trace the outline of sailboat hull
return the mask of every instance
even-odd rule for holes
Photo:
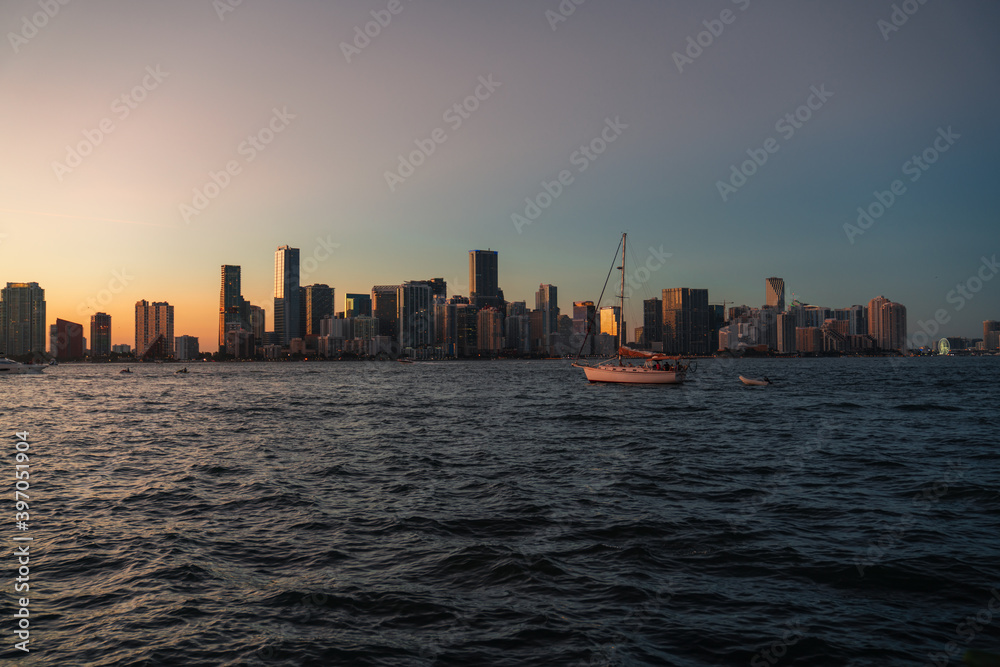
[[[683,371],[679,373],[675,371],[658,370],[640,367],[624,366],[589,366],[574,364],[574,366],[583,369],[588,380],[592,382],[639,384],[679,384],[684,382],[686,373]]]

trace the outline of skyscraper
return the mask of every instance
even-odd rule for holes
[[[888,304],[889,300],[880,295],[870,300],[868,304],[868,329],[867,333],[873,337],[877,346],[881,348],[883,339],[882,332],[882,320],[881,313],[883,305]]]
[[[472,304],[478,308],[489,306],[500,307],[498,276],[498,251],[486,250],[469,250],[469,271],[470,299]]]
[[[785,311],[785,288],[783,278],[771,277],[766,279],[766,284],[765,288],[766,294],[766,298],[765,305],[775,307],[779,313]]]
[[[617,337],[622,326],[621,317],[621,310],[619,306],[608,306],[600,308],[600,332],[612,336]],[[621,342],[624,345],[627,341],[623,339]]]
[[[56,360],[63,361],[81,359],[84,355],[83,325],[57,318],[56,323],[51,327],[50,336],[50,353]]]
[[[334,313],[334,289],[324,284],[317,284],[304,287],[305,299],[305,319],[306,329],[302,335],[320,335],[320,320],[324,317],[332,317]]]
[[[408,281],[397,287],[397,319],[399,330],[399,343],[402,348],[411,348],[418,349],[433,345],[434,341],[434,334],[432,300],[432,288],[423,281]]]
[[[1000,349],[1000,321],[987,320],[983,322],[983,342],[985,350],[995,350]]]
[[[220,304],[219,315],[219,349],[225,348],[226,342],[226,332],[230,329],[230,325],[235,324],[245,326],[247,317],[246,304],[241,295],[241,267],[232,265],[222,265],[221,270]]]
[[[557,300],[557,286],[542,284],[536,294],[536,310],[541,312],[542,321],[541,342],[545,352],[551,352],[550,348],[552,340],[552,334],[557,331],[559,315],[559,310]]]
[[[277,338],[282,346],[288,346],[292,339],[301,337],[300,325],[299,264],[299,249],[286,246],[278,247],[275,254],[274,289],[274,330]]]
[[[151,304],[144,299],[135,303],[135,339],[136,345],[135,352],[138,357],[143,356],[154,342],[162,335],[166,356],[172,356],[175,350],[174,329],[173,323],[174,313],[173,307],[166,302],[155,302]]]
[[[372,316],[372,297],[368,294],[354,294],[348,293],[345,297],[345,317]]]
[[[658,342],[662,345],[663,337],[663,318],[662,299],[654,298],[643,300],[643,340],[639,341],[649,348]]]
[[[710,335],[708,293],[708,289],[676,288],[662,290],[664,351],[671,354],[696,355],[706,355],[710,353]]]
[[[902,304],[891,302],[882,306],[882,323],[881,328],[884,339],[878,343],[883,350],[895,350],[905,354],[908,347],[906,336],[907,329],[906,308]]]
[[[9,283],[0,293],[0,347],[7,356],[18,356],[35,353],[41,354],[45,352],[46,340],[46,307],[43,289],[36,282],[24,283]]]
[[[388,336],[393,340],[397,340],[398,334],[398,291],[399,285],[377,285],[372,288],[372,315],[379,320],[379,335]]]
[[[100,312],[91,316],[90,331],[90,345],[91,349],[90,354],[93,357],[102,357],[109,356],[111,352],[111,316],[105,313]]]

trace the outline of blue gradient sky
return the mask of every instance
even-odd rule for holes
[[[73,0],[34,33],[23,24],[41,10],[37,1],[11,0],[0,5],[0,133],[5,158],[0,165],[0,281],[38,281],[46,290],[49,317],[85,321],[96,308],[114,315],[114,342],[132,342],[135,300],[167,300],[176,306],[175,334],[198,335],[209,350],[216,334],[220,264],[242,265],[244,296],[271,312],[273,253],[278,244],[300,247],[303,258],[324,257],[304,280],[334,285],[340,309],[346,292],[368,292],[372,285],[442,276],[453,293],[468,293],[468,249],[489,247],[500,252],[500,282],[508,299],[532,300],[539,283],[557,284],[563,313],[574,300],[597,298],[620,233],[628,230],[638,263],[660,246],[673,255],[635,294],[637,302],[667,287],[707,287],[712,302],[763,303],[765,278],[776,274],[804,302],[840,308],[882,295],[907,305],[911,334],[943,308],[948,320],[937,334],[980,336],[982,319],[1000,319],[1000,279],[986,281],[961,304],[949,292],[972,278],[998,249],[996,195],[1000,61],[1000,6],[990,2],[926,2],[885,40],[878,21],[891,21],[892,2],[802,3],[721,0],[684,4],[587,0],[553,30],[545,11],[558,12],[560,2],[401,1],[402,9],[349,64],[341,49],[389,0],[267,3],[247,0],[221,18],[210,0],[175,4],[118,0]],[[384,174],[438,127],[447,137],[410,177],[390,191]],[[907,189],[872,226],[850,241],[843,227],[898,178]],[[724,202],[716,184],[772,136],[780,148]],[[517,230],[511,219],[565,169],[575,179],[533,223]],[[179,209],[234,159],[240,170],[206,209],[186,222]],[[960,136],[915,183],[902,170],[905,162],[931,145],[941,127]],[[673,57],[726,9],[733,21],[681,72]],[[581,174],[571,156],[600,134],[608,117],[628,126]],[[806,102],[814,85],[834,94],[788,139],[775,122]],[[71,172],[58,174],[53,167],[105,119],[115,128]],[[251,162],[239,145],[268,125],[276,107],[296,116]],[[457,129],[443,116],[489,76],[500,84]],[[119,96],[144,83],[156,84],[125,118]],[[146,67],[168,73],[154,83]]]

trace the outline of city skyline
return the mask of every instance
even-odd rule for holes
[[[176,307],[176,329],[207,342],[218,333],[215,281],[221,264],[242,265],[244,298],[274,314],[270,259],[280,244],[301,248],[302,284],[327,284],[343,295],[433,275],[443,277],[455,293],[468,294],[468,248],[493,248],[505,256],[498,280],[508,299],[529,300],[540,284],[558,285],[564,304],[597,298],[617,236],[629,231],[638,269],[649,269],[651,292],[680,285],[708,289],[713,302],[760,305],[760,280],[782,275],[787,298],[834,307],[862,304],[881,293],[906,306],[911,337],[924,321],[939,336],[975,336],[997,301],[992,165],[1000,140],[994,121],[1000,102],[989,82],[1000,72],[999,46],[992,34],[1000,9],[989,2],[918,4],[916,12],[894,15],[893,3],[767,4],[743,0],[675,7],[648,2],[619,6],[586,3],[565,14],[555,2],[461,6],[445,2],[401,6],[385,26],[370,23],[383,7],[357,1],[270,6],[244,3],[220,15],[212,4],[186,6],[99,0],[64,5],[40,27],[32,25],[38,2],[17,0],[0,7],[8,51],[0,76],[12,103],[0,106],[7,159],[0,167],[0,247],[7,251],[1,282],[35,281],[45,288],[50,316],[85,323],[98,311],[127,322],[136,300],[167,301]],[[117,325],[114,343],[129,342],[129,334]]]

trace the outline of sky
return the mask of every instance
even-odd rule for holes
[[[766,277],[784,277],[788,298],[837,309],[884,296],[907,306],[909,334],[981,336],[983,319],[1000,319],[996,180],[1000,105],[1000,5],[994,2],[777,2],[721,0],[693,3],[592,0],[390,0],[296,1],[6,0],[0,7],[0,283],[35,281],[46,290],[47,318],[86,322],[97,310],[112,314],[114,343],[134,343],[134,302],[167,301],[175,306],[175,335],[196,335],[209,350],[217,335],[221,264],[241,265],[244,298],[265,308],[271,329],[274,250],[283,244],[301,248],[303,282],[333,285],[340,311],[345,293],[368,293],[373,285],[445,277],[451,294],[468,294],[468,250],[489,248],[499,252],[499,281],[507,299],[532,301],[540,283],[556,285],[563,314],[575,300],[598,299],[622,232],[629,233],[632,327],[641,325],[641,300],[670,287],[708,288],[711,303],[762,305]]]

